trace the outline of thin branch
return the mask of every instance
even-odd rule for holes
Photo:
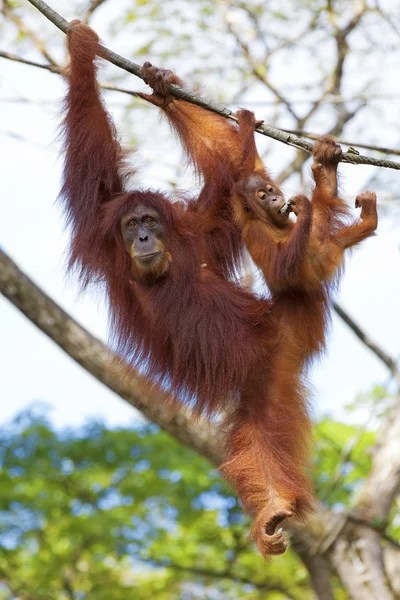
[[[363,1],[361,11],[355,15],[348,25],[340,31],[335,25],[335,38],[337,49],[337,60],[332,73],[328,79],[320,98],[314,101],[311,107],[304,117],[298,120],[299,129],[305,126],[304,125],[318,109],[325,98],[330,95],[334,95],[338,97],[342,96],[341,91],[342,83],[343,79],[344,65],[348,55],[349,47],[347,42],[347,38],[349,34],[358,24],[362,16],[366,10],[365,1]],[[344,99],[342,102],[337,104],[336,109],[338,117],[338,126],[341,122],[346,123],[350,118],[345,116],[347,112],[344,103]]]
[[[232,25],[226,18],[225,20],[228,30],[234,38],[236,42],[240,47],[253,74],[256,78],[272,92],[278,101],[280,103],[284,105],[295,120],[298,121],[298,118],[289,101],[285,98],[282,95],[279,91],[268,78],[264,70],[264,65],[256,62],[251,55],[248,44],[244,41],[236,30],[232,26]]]
[[[60,67],[48,64],[40,63],[26,59],[5,51],[0,50],[0,58],[4,58],[12,61],[46,70],[53,73],[58,74],[62,73]],[[350,146],[350,151],[353,146],[380,152],[387,154],[391,154],[400,156],[400,149],[396,149],[387,147],[373,145],[351,141],[346,141],[338,138],[338,143],[345,145]],[[114,91],[137,97],[137,92],[124,88],[108,84],[104,82],[100,82],[100,87],[110,91]],[[282,131],[315,140],[319,139],[321,134],[312,133],[301,129],[295,129],[293,130],[284,128]],[[268,104],[268,102],[248,102],[248,104]],[[236,105],[239,101],[235,99],[233,101]],[[276,102],[271,102],[271,104],[276,104]],[[335,102],[334,98],[331,102]],[[308,103],[310,101],[303,101]]]
[[[0,57],[13,61],[43,69],[55,73],[60,74],[61,70],[59,66],[52,64],[45,64],[39,63],[22,58],[10,53],[0,50]]]
[[[15,13],[11,4],[8,0],[3,0],[3,6],[1,11],[5,17],[9,19],[17,28],[20,34],[24,35],[30,38],[35,46],[39,51],[48,61],[51,65],[57,66],[57,63],[49,53],[44,42],[36,35],[36,33],[26,26],[22,19]]]
[[[106,0],[91,0],[89,7],[85,13],[83,18],[83,22],[87,24],[88,23],[90,18],[97,8],[103,4]]]
[[[294,135],[265,124],[255,130],[261,134],[281,142],[287,145],[312,153],[313,148],[313,144]],[[227,118],[236,119],[233,112],[227,108],[219,106],[209,101],[180,88],[175,85],[171,87],[171,92],[174,96],[198,105]],[[382,159],[378,159],[361,155],[357,155],[351,153],[343,153],[340,157],[339,161],[354,164],[363,164],[400,170],[400,164],[393,161]],[[128,60],[103,46],[101,46],[101,56],[113,64],[130,73],[140,78],[140,66]],[[62,31],[66,33],[68,26],[68,22],[42,0],[27,0],[34,6],[47,18],[51,21]]]
[[[252,9],[247,2],[243,2],[239,4],[239,5],[242,10],[247,14],[254,28],[254,30],[258,39],[263,46],[264,50],[267,55],[269,54],[270,50],[266,37],[266,33],[262,29],[260,25],[260,20],[258,16]]]
[[[0,292],[9,300],[40,329],[63,349],[70,356],[101,382],[167,432],[186,445],[190,447],[216,464],[221,464],[222,456],[218,449],[218,440],[217,429],[211,424],[193,419],[189,412],[172,402],[161,402],[160,399],[169,400],[168,394],[156,386],[151,385],[138,371],[126,368],[120,359],[96,338],[87,332],[30,280],[4,252],[0,249]]]
[[[57,74],[62,74],[62,69],[57,66],[35,62],[4,51],[0,51],[0,58],[4,58],[9,60],[30,66],[32,66]],[[106,82],[100,82],[99,84],[101,88],[110,91],[114,91],[126,94],[131,96],[138,97],[137,92],[105,83]]]
[[[354,96],[346,98],[347,102],[351,103],[362,100],[364,101],[383,100],[393,102],[398,102],[398,96],[393,94],[363,93],[359,93]],[[321,98],[321,104],[343,104],[344,100],[342,95],[331,95]],[[269,100],[265,99],[261,100],[254,100],[246,99],[246,103],[251,106],[276,106],[276,100]],[[291,99],[291,104],[302,105],[300,104],[308,105],[319,101],[319,99],[303,98],[298,98],[296,99]],[[240,90],[235,94],[235,98],[230,102],[232,103],[241,105],[240,97],[243,92]],[[300,132],[296,135],[302,135]],[[289,131],[286,128],[285,131]]]
[[[366,334],[359,326],[338,304],[334,303],[333,306],[335,311],[341,318],[353,331],[356,335],[389,369],[393,376],[397,377],[399,375],[396,361],[387,354],[374,342]]]
[[[346,141],[341,139],[337,139],[338,143],[351,147],[355,146],[356,147],[372,150],[380,152],[387,154],[391,154],[400,156],[400,149],[391,148],[389,147],[379,146],[351,141]],[[318,140],[321,135],[298,129],[294,130],[284,128],[284,131],[295,134],[295,135],[305,137],[314,140]]]
[[[386,533],[386,532],[382,527],[377,524],[367,520],[360,517],[356,514],[350,511],[346,515],[346,519],[358,525],[360,525],[373,530],[379,534],[382,538],[395,548],[400,551],[400,542],[396,540]]]
[[[382,8],[378,7],[374,9],[389,26],[398,37],[400,37],[400,27],[399,29],[393,19],[382,10]]]

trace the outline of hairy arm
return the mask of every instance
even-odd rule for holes
[[[311,229],[312,217],[312,209],[311,204],[305,196],[299,195],[290,200],[293,212],[297,215],[297,222],[289,229],[283,230],[281,238],[275,228],[265,223],[263,219],[247,216],[242,207],[236,206],[236,215],[240,209],[239,221],[242,228],[244,242],[254,262],[263,272],[266,282],[273,287],[281,287],[297,281],[308,247]]]
[[[261,159],[258,153],[255,141],[255,128],[263,122],[256,120],[253,112],[245,109],[240,109],[237,114],[239,125],[239,135],[241,147],[241,156],[240,173],[242,178],[248,177],[255,172],[262,172],[268,179],[269,176]]]
[[[333,239],[344,249],[346,249],[358,244],[365,239],[373,235],[378,225],[378,218],[375,193],[369,191],[365,191],[356,198],[355,207],[361,209],[360,219],[356,220],[351,226],[344,226],[337,231]]]
[[[335,138],[329,135],[325,135],[320,137],[316,143],[313,150],[314,161],[312,167],[312,171],[315,182],[315,186],[312,197],[313,211],[313,235],[322,243],[326,242],[331,236],[335,229],[341,225],[342,218],[348,216],[348,207],[338,194],[338,180],[337,176],[338,164],[338,160],[342,152],[340,145],[337,143]]]
[[[234,221],[231,194],[232,188],[239,175],[239,166],[241,162],[242,146],[236,124],[199,106],[174,97],[171,93],[171,84],[185,87],[182,81],[171,71],[158,68],[146,62],[142,68],[143,79],[154,90],[151,95],[140,93],[138,95],[162,109],[166,116],[170,125],[177,135],[189,161],[203,181],[203,186],[197,201],[192,206],[197,218],[198,228],[205,236],[205,252],[204,259],[210,269],[222,277],[233,276],[241,255],[241,238],[237,225]]]
[[[141,70],[144,81],[154,90],[152,94],[137,93],[139,96],[161,108],[164,112],[171,126],[176,133],[190,162],[199,176],[203,177],[205,184],[230,185],[231,178],[235,176],[241,157],[241,148],[236,125],[231,121],[206,109],[186,101],[174,97],[170,91],[171,84],[186,87],[179,77],[169,70],[159,68],[145,62]]]
[[[69,86],[65,101],[65,117],[63,125],[63,136],[65,156],[61,197],[72,233],[70,264],[75,265],[88,277],[95,273],[99,276],[98,260],[102,239],[99,233],[100,215],[99,210],[104,203],[123,190],[123,182],[119,170],[123,160],[122,151],[117,138],[115,127],[102,102],[97,84],[95,59],[99,49],[98,36],[90,28],[75,21],[71,23],[68,32],[68,47],[70,55],[70,63],[66,74]]]
[[[290,232],[289,236],[279,243],[275,266],[275,270],[274,277],[279,281],[282,279],[289,282],[297,279],[307,251],[310,236],[312,221],[312,209],[311,204],[307,197],[303,195],[299,195],[292,198],[290,202],[293,211],[297,216],[297,220]]]

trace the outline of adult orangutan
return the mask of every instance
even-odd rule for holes
[[[311,508],[313,500],[312,486],[305,472],[310,425],[302,382],[282,339],[280,314],[267,299],[258,299],[228,280],[240,252],[240,232],[233,218],[232,190],[241,177],[239,166],[243,150],[239,128],[232,127],[223,142],[218,143],[219,133],[227,128],[223,119],[185,101],[171,102],[161,88],[167,77],[161,73],[158,88],[154,81],[156,102],[170,106],[175,125],[190,157],[204,176],[204,185],[197,201],[172,203],[164,192],[129,188],[127,165],[113,124],[101,100],[96,79],[95,57],[101,52],[96,34],[87,26],[73,21],[68,30],[70,64],[67,74],[69,86],[65,106],[64,134],[65,150],[64,180],[61,195],[71,232],[70,266],[76,268],[83,284],[98,283],[103,286],[108,300],[112,335],[118,350],[127,361],[143,370],[151,380],[168,385],[180,400],[187,403],[199,413],[221,417],[223,429],[228,430],[227,445],[228,462],[221,468],[234,485],[245,508],[254,519],[252,535],[263,555],[282,553],[288,545],[283,532],[275,527],[287,516],[303,518]]]

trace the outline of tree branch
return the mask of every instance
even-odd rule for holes
[[[341,139],[337,139],[338,143],[352,147],[354,146],[379,152],[400,156],[400,149],[397,149],[388,147],[362,143],[356,142],[346,141]],[[295,130],[283,129],[289,133],[292,133],[298,136],[302,136],[314,140],[318,140],[321,135],[299,129]]]
[[[46,64],[40,63],[26,59],[10,53],[0,50],[0,58],[4,58],[12,61],[30,66],[32,66],[57,74],[62,74],[62,70],[59,66],[55,66],[50,64]],[[104,82],[100,82],[99,85],[101,88],[110,91],[114,91],[126,94],[131,96],[138,97],[137,92],[116,86],[108,84]]]
[[[400,489],[400,398],[397,398],[394,404],[388,413],[383,424],[380,428],[378,440],[372,451],[372,469],[363,487],[358,495],[355,505],[355,515],[359,514],[364,519],[373,523],[378,522],[379,528],[384,530],[389,512]]]
[[[85,13],[83,19],[83,23],[88,23],[90,18],[95,11],[96,11],[98,7],[102,5],[106,0],[91,0],[90,3],[89,7]]]
[[[61,74],[61,68],[53,64],[43,64],[32,61],[25,59],[4,51],[0,51],[0,57],[13,61],[43,69],[54,73]]]
[[[46,70],[56,74],[61,74],[61,68],[53,65],[40,63],[26,59],[5,51],[0,50],[0,58],[8,59],[12,61]],[[392,147],[380,146],[359,142],[337,139],[338,143],[349,146],[351,149],[353,146],[380,152],[386,154],[390,154],[400,156],[400,149],[390,148]],[[314,133],[300,129],[296,129],[292,130],[286,128],[281,131],[299,136],[305,137],[312,140],[318,140],[321,134]],[[108,84],[104,82],[100,82],[100,87],[107,90],[119,92],[133,96],[138,96],[135,91]],[[359,153],[349,149],[349,151],[355,154]],[[290,170],[293,172],[294,168]]]
[[[54,66],[57,66],[57,63],[49,53],[47,50],[45,43],[40,40],[36,33],[26,26],[22,20],[18,15],[14,13],[12,4],[7,0],[3,0],[3,6],[1,10],[2,14],[12,22],[13,22],[16,27],[22,36],[24,35],[30,38],[34,45],[38,50],[48,61],[48,62]]]
[[[135,370],[127,368],[122,361],[97,339],[86,331],[30,280],[4,252],[0,249],[0,292],[71,357],[101,382],[138,410],[145,416],[180,441],[218,465],[222,462],[222,454],[218,448],[218,430],[211,424],[193,419],[188,411],[171,402],[160,402],[160,398],[169,399],[165,391],[153,385]]]
[[[261,134],[281,142],[285,144],[305,151],[311,154],[313,149],[313,144],[294,135],[265,124],[263,124],[255,130]],[[222,107],[178,87],[174,85],[171,88],[171,92],[175,97],[180,98],[203,107],[204,108],[222,116],[236,120],[234,113],[229,108]],[[363,164],[400,170],[400,163],[384,159],[378,159],[374,158],[347,152],[341,154],[339,161],[354,164]],[[122,69],[141,78],[139,65],[128,60],[103,46],[101,46],[102,57]],[[66,33],[68,26],[68,22],[60,15],[42,0],[27,0],[34,6],[63,32]]]
[[[386,532],[380,525],[359,517],[355,512],[349,511],[346,515],[347,520],[354,523],[365,527],[372,530],[376,533],[378,533],[381,538],[388,542],[392,547],[398,551],[400,551],[400,542],[394,539],[389,535]]]
[[[334,596],[331,581],[331,568],[327,558],[321,553],[317,553],[313,552],[313,547],[315,544],[315,539],[313,539],[309,531],[303,529],[296,532],[291,543],[294,550],[299,556],[303,562],[309,574],[310,578],[312,584],[318,600],[334,600]]]
[[[244,41],[236,30],[232,26],[228,19],[225,20],[228,30],[234,38],[236,42],[240,47],[255,78],[262,83],[265,87],[271,91],[279,103],[283,104],[295,120],[298,121],[298,117],[292,107],[290,102],[286,99],[272,83],[265,73],[264,64],[258,63],[252,57],[248,44]]]
[[[398,377],[398,369],[396,361],[388,355],[374,342],[366,334],[348,314],[336,303],[334,303],[333,307],[335,311],[340,317],[353,331],[356,335],[389,369],[393,376]]]

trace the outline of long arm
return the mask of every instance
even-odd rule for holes
[[[313,151],[314,161],[312,167],[312,171],[315,182],[315,186],[312,197],[313,211],[313,226],[312,228],[314,237],[323,243],[327,241],[338,227],[340,227],[342,218],[347,216],[349,211],[347,205],[338,195],[338,182],[337,178],[338,160],[342,152],[340,145],[338,145],[334,137],[326,135],[320,138],[316,143]]]
[[[298,283],[301,270],[307,251],[310,235],[312,219],[311,204],[305,196],[300,195],[291,199],[292,209],[297,213],[297,222],[290,228],[290,232],[286,229],[283,237],[278,229],[269,224],[264,223],[262,219],[247,217],[242,207],[237,207],[244,241],[249,252],[254,262],[262,271],[266,281],[272,289],[285,287],[289,284]]]
[[[140,93],[138,95],[162,109],[172,128],[176,133],[189,160],[196,172],[203,180],[203,186],[196,203],[192,208],[197,220],[199,229],[206,237],[204,260],[208,268],[223,278],[234,276],[236,267],[240,261],[242,248],[240,232],[233,218],[231,195],[232,188],[239,175],[242,155],[242,143],[235,123],[194,104],[174,97],[169,88],[174,84],[184,87],[182,81],[171,71],[158,68],[146,62],[142,68],[143,78],[154,91],[151,95]]]
[[[257,121],[253,112],[245,109],[240,109],[237,114],[239,125],[239,135],[242,153],[241,157],[240,172],[241,177],[244,178],[251,176],[255,172],[260,173],[267,179],[271,179],[258,153],[255,141],[255,128],[264,121]]]
[[[143,78],[154,91],[151,95],[138,92],[139,96],[161,108],[164,112],[171,126],[176,133],[191,163],[199,176],[203,177],[205,184],[216,184],[220,187],[230,183],[232,177],[238,170],[242,151],[235,123],[206,109],[189,102],[174,97],[170,91],[170,86],[175,84],[185,88],[184,83],[170,70],[160,69],[147,62],[143,66],[141,70]]]
[[[63,125],[63,133],[65,156],[61,197],[72,232],[70,264],[77,266],[86,282],[93,276],[101,276],[101,267],[104,263],[100,258],[104,240],[99,231],[102,205],[123,190],[123,178],[119,171],[123,161],[123,156],[114,125],[102,103],[96,79],[95,58],[99,51],[98,37],[90,28],[77,22],[72,22],[68,31],[68,47],[70,55],[70,62],[67,74],[69,88],[65,100],[65,117]]]
[[[356,208],[361,208],[361,213],[360,218],[350,226],[344,226],[338,230],[333,239],[344,249],[349,248],[359,243],[368,237],[372,236],[377,227],[378,219],[376,204],[376,196],[374,192],[367,191],[357,196],[355,204]]]
[[[290,282],[297,282],[300,274],[301,267],[304,263],[309,243],[312,221],[312,209],[311,204],[307,197],[303,195],[299,195],[292,198],[290,202],[293,210],[297,216],[297,220],[292,229],[288,237],[278,243],[278,249],[274,272],[274,277],[279,281]]]

